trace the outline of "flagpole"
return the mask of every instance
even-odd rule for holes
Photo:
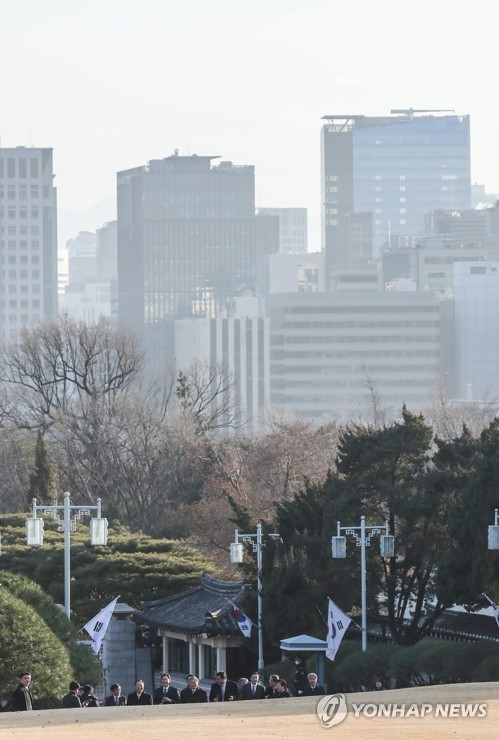
[[[263,634],[262,611],[262,538],[261,525],[259,522],[257,525],[257,578],[258,600],[258,671],[263,674],[264,667],[263,650]]]
[[[366,539],[365,520],[365,516],[361,516],[361,582],[362,604],[362,650],[364,653],[367,649],[367,618],[366,614],[367,610],[366,605]]]

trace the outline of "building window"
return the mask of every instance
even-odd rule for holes
[[[31,207],[31,218],[33,219],[37,219],[39,216],[39,211],[38,207],[34,206],[35,207]]]
[[[38,163],[38,159],[34,158],[30,158],[30,172],[31,178],[39,177],[38,176],[39,172]]]
[[[19,164],[19,177],[24,178],[28,177],[27,176],[27,162],[26,158],[21,158],[18,160]]]

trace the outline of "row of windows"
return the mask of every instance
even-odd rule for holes
[[[376,306],[374,305],[366,306],[291,306],[286,313],[297,314],[308,314],[315,313],[319,314],[328,313],[332,314],[337,313],[351,313],[349,314],[362,313],[370,315],[376,313],[394,313],[398,315],[402,312],[407,313],[421,312],[422,313],[434,313],[438,315],[439,309],[439,305],[402,305],[398,303],[391,305],[386,305]]]
[[[14,265],[18,264],[21,265],[28,265],[28,255],[8,255],[8,265]],[[38,255],[31,255],[30,261],[32,265],[39,265],[40,260]],[[5,262],[3,256],[0,263],[4,264]]]
[[[8,292],[11,296],[17,294],[19,288],[19,293],[22,294],[30,293],[33,295],[38,295],[40,291],[40,286],[36,285],[30,286],[26,284],[23,284],[19,286],[16,284],[9,284],[8,287]]]
[[[21,200],[26,200],[28,197],[28,185],[20,185],[17,189],[15,185],[8,185],[6,192],[3,184],[0,184],[0,200],[4,199],[6,196],[8,200],[13,200],[17,197]],[[33,199],[39,198],[39,187],[38,183],[30,184],[29,193],[29,197]],[[43,186],[43,197],[45,198],[49,197],[49,186]]]
[[[424,388],[427,384],[423,382],[418,383],[414,377],[409,377],[405,379],[388,378],[390,379],[376,379],[376,387],[393,387],[397,386],[414,387],[419,387]],[[342,387],[362,387],[363,391],[366,392],[365,381],[361,378],[353,378],[346,380],[338,379],[331,376],[331,390]],[[289,394],[294,386],[294,380],[287,379],[285,388]],[[331,373],[330,368],[324,368],[323,372]],[[271,365],[271,377],[275,370]],[[301,399],[298,395],[295,398],[297,402]],[[296,372],[301,372],[303,368],[298,368]],[[435,373],[435,368],[432,368],[432,372]],[[271,378],[271,390],[272,388],[272,376]],[[274,393],[271,398],[274,400]],[[310,392],[313,392],[312,387]]]
[[[39,162],[37,158],[30,158],[29,160],[26,158],[7,158],[6,161],[3,157],[0,161],[0,177],[6,176],[9,178],[13,178],[17,176],[24,178],[28,177],[28,171],[31,178],[39,177]]]
[[[335,350],[333,356],[338,360],[342,359],[353,358],[359,359],[364,358],[372,359],[381,357],[386,358],[390,357],[399,358],[414,357],[414,349],[408,350],[405,348],[398,348],[389,350],[385,349],[380,350],[370,349],[365,350],[357,349],[348,351]],[[440,353],[438,349],[428,350],[417,349],[417,358],[429,358],[440,359]],[[274,359],[278,359],[283,356],[283,351],[271,349],[271,354]],[[271,347],[275,346],[271,338]]]
[[[37,313],[33,313],[31,318],[26,314],[8,314],[8,323],[12,325],[25,325],[29,323],[34,323],[40,321],[40,315]],[[15,332],[10,332],[9,336],[13,337],[17,334]]]
[[[9,309],[14,309],[18,308],[25,309],[29,308],[30,302],[26,299],[17,300],[15,299],[9,299]],[[32,299],[31,304],[32,309],[40,309],[40,299]]]
[[[28,235],[28,225],[19,225],[19,227],[15,224],[13,225],[8,225],[7,230],[8,235],[16,235],[18,229],[20,235]],[[39,235],[39,226],[36,224],[30,224],[30,233],[33,235]],[[5,228],[2,224],[0,227],[0,234],[5,234]]]
[[[371,335],[373,334],[354,336],[350,335],[342,336],[331,336],[326,338],[327,344],[346,343],[357,344],[362,343],[367,345],[373,343],[380,343],[384,342],[392,344],[395,343],[408,343],[423,342],[421,343],[436,342],[439,340],[439,334],[428,333],[424,335]]]
[[[27,219],[29,214],[31,219],[35,219],[39,218],[39,209],[36,205],[29,208],[22,206],[18,208],[12,207],[8,207],[4,212],[4,217],[10,219],[16,219],[17,217],[21,219]],[[3,212],[0,209],[0,218]]]
[[[372,320],[367,319],[358,321],[324,321],[310,322],[306,321],[300,322],[289,322],[285,321],[282,325],[283,330],[291,328],[298,329],[321,329],[326,328],[337,329],[368,328],[372,330],[376,329],[393,328],[421,328],[438,327],[441,323],[437,320],[428,319],[412,320],[391,320],[379,321],[374,324]],[[286,341],[293,341],[314,342],[322,339],[327,341],[330,337],[327,335],[323,337],[314,336],[298,337],[286,337]]]
[[[20,250],[28,250],[28,240],[21,240],[18,242],[14,240],[8,240],[7,244],[10,251],[15,250],[19,247]],[[29,244],[32,250],[39,250],[39,240],[32,240]],[[3,250],[5,247],[5,241],[1,240],[0,242],[0,246]]]
[[[27,270],[20,270],[18,271],[14,269],[9,269],[7,275],[8,273],[8,279],[13,280],[17,280],[18,278],[22,280],[28,280],[30,276],[32,280],[40,280],[40,275],[39,270],[31,270],[30,274]]]

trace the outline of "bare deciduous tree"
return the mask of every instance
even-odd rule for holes
[[[9,343],[0,359],[0,382],[2,389],[0,400],[0,413],[3,421],[12,421],[18,428],[35,429],[45,429],[53,423],[59,415],[73,409],[76,403],[88,398],[106,398],[110,403],[126,390],[141,371],[143,364],[143,356],[133,334],[123,329],[113,329],[104,319],[93,325],[77,322],[64,315],[58,322],[23,329],[18,340]]]

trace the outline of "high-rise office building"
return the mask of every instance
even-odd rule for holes
[[[223,317],[228,299],[255,289],[256,268],[255,197],[254,166],[237,166],[227,160],[213,166],[214,156],[180,156],[176,153],[164,159],[151,161],[148,165],[120,172],[117,176],[118,208],[118,295],[119,317],[142,337],[154,367],[159,367],[173,356],[173,323],[174,319],[197,318],[209,319]]]
[[[397,416],[405,403],[411,411],[418,411],[428,402],[440,370],[441,338],[441,303],[435,293],[411,292],[340,291],[327,293],[301,293],[273,295],[270,331],[270,379],[271,401],[288,409],[317,424],[355,419],[369,420],[373,409],[373,391],[378,398],[380,406]]]
[[[379,258],[383,245],[390,242],[391,236],[413,235],[424,230],[426,214],[431,211],[470,208],[471,192],[470,165],[470,128],[469,115],[460,116],[443,111],[417,111],[409,109],[392,111],[392,116],[374,117],[355,115],[326,115],[321,135],[322,238],[326,256],[326,272],[339,265],[353,264]]]
[[[19,147],[13,148],[0,148],[0,336],[5,339],[15,337],[23,326],[57,318],[57,199],[54,181],[52,148]]]

